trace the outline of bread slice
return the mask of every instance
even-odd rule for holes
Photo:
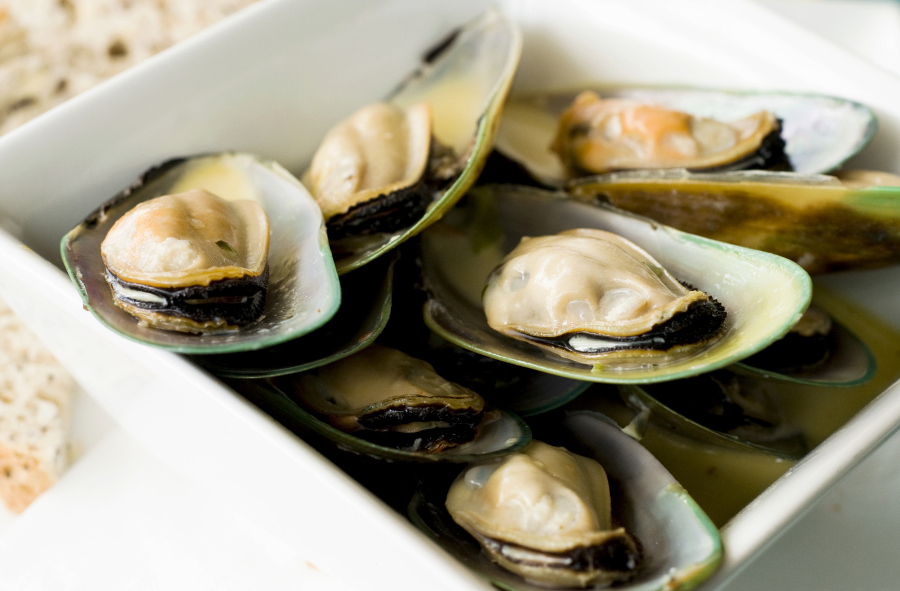
[[[5,303],[0,300],[0,498],[12,512],[20,513],[40,494],[56,481],[67,465],[68,447],[68,429],[75,383],[71,377]]]
[[[0,5],[0,135],[11,130],[52,107],[194,34],[258,0],[1,0]]]

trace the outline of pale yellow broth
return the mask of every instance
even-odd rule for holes
[[[641,442],[687,490],[717,526],[721,527],[794,465],[794,461],[724,443],[720,446],[691,439],[651,422],[643,432]],[[781,399],[788,424],[796,427],[804,433],[810,448],[815,447],[845,423],[863,407],[900,377],[900,333],[878,318],[820,288],[815,288],[813,302],[826,310],[870,346],[878,364],[876,375],[865,384],[851,387],[826,387],[790,384]],[[623,426],[634,418],[634,413],[609,397],[587,395],[575,402],[577,407],[594,409],[606,414]]]
[[[871,380],[859,386],[844,388],[826,388],[802,385],[792,386],[790,395],[782,398],[788,422],[797,427],[805,434],[810,447],[816,446],[845,423],[875,397],[886,389],[900,377],[900,332],[880,319],[838,296],[834,295],[816,285],[812,302],[827,310],[837,320],[852,331],[871,348],[877,363],[877,372]]]
[[[738,512],[793,466],[796,462],[764,454],[717,448],[681,436],[675,433],[651,425],[641,442],[669,471],[688,491],[717,527],[721,528]]]

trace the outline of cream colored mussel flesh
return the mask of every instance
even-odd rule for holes
[[[523,239],[489,276],[483,297],[483,302],[488,324],[494,329],[511,337],[529,342],[567,358],[589,364],[612,357],[652,358],[698,347],[716,338],[722,330],[726,313],[720,304],[703,292],[686,288],[647,253],[629,241],[613,233],[596,229],[573,229],[554,235]]]
[[[596,461],[538,441],[533,441],[523,451],[489,463],[471,466],[458,477],[449,490],[446,500],[446,508],[454,520],[476,538],[494,561],[530,581],[545,586],[583,587],[606,584],[630,578],[639,564],[640,554],[632,537],[622,528],[613,528],[609,486],[604,468]]]
[[[139,204],[122,216],[112,227],[101,244],[101,253],[106,269],[106,277],[117,305],[150,327],[197,333],[237,328],[253,321],[261,314],[265,303],[268,277],[269,224],[266,215],[259,203],[252,200],[228,201],[204,189],[193,189],[185,192],[161,196]]]
[[[294,394],[308,407],[328,420],[334,427],[377,444],[413,451],[438,452],[472,440],[482,419],[484,400],[472,390],[448,381],[437,374],[429,363],[376,343],[360,352],[328,365],[292,376],[289,383]]]
[[[727,170],[751,168],[777,170],[790,170],[790,163],[785,155],[780,122],[770,111],[761,111],[735,121],[724,122],[629,99],[618,98],[602,99],[594,92],[586,91],[578,95],[570,106],[561,115],[556,137],[551,148],[560,158],[572,177],[618,170],[653,168],[685,168],[693,170]]]
[[[418,103],[407,108],[384,102],[365,106],[329,131],[316,153],[303,180],[322,210],[332,240],[350,235],[392,231],[411,225],[416,217],[420,217],[432,199],[432,192],[459,172],[461,164],[453,155],[452,150],[442,145],[432,135],[432,110],[428,103]]]

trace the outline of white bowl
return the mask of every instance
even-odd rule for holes
[[[225,498],[242,514],[325,570],[355,588],[422,589],[490,588],[447,556],[408,523],[281,426],[182,357],[129,342],[105,329],[87,312],[60,266],[57,246],[62,235],[147,167],[175,156],[225,150],[249,151],[280,162],[294,172],[300,171],[327,128],[360,105],[384,96],[414,67],[420,53],[491,3],[485,0],[446,2],[414,0],[332,1],[268,0],[74,99],[0,139],[0,217],[5,218],[0,238],[0,294],[42,337],[92,395],[131,435],[184,476]],[[872,106],[880,117],[880,132],[852,165],[900,171],[900,81],[746,2],[639,0],[509,0],[498,3],[523,27],[524,49],[516,90],[571,86],[600,79],[619,83],[666,83],[731,88],[808,91],[844,96]],[[891,388],[723,528],[726,560],[708,588],[727,580],[900,424],[900,388]],[[900,328],[900,307],[893,304],[900,287],[900,268],[837,275],[825,282]]]

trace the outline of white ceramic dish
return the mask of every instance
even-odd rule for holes
[[[221,495],[237,512],[353,588],[421,589],[424,580],[431,589],[489,589],[483,581],[450,559],[401,518],[282,427],[185,360],[173,354],[128,342],[102,327],[86,311],[59,265],[56,247],[61,235],[146,167],[177,155],[231,149],[258,153],[298,172],[327,128],[362,104],[387,94],[396,80],[413,68],[419,53],[489,5],[488,1],[428,2],[409,0],[351,1],[269,0],[69,102],[0,139],[0,214],[8,231],[0,232],[0,293],[45,340],[107,412],[136,439],[186,478]],[[781,89],[841,95],[872,106],[880,117],[880,133],[852,164],[900,172],[900,81],[748,2],[700,0],[560,0],[554,3],[510,0],[499,4],[523,27],[524,49],[515,89],[522,92],[600,79],[621,83],[668,83],[748,89]],[[718,588],[775,538],[818,497],[900,425],[900,388],[888,391],[737,516],[722,531],[727,557],[705,589]],[[900,268],[838,275],[826,283],[900,327],[900,307],[894,305],[900,281]]]
[[[348,590],[247,519],[234,519],[231,507],[212,492],[184,478],[125,433],[82,390],[75,399],[72,440],[78,456],[60,480],[22,513],[6,521],[0,506],[0,566],[4,585],[10,588],[111,590],[116,589],[200,589],[233,590],[263,588],[272,591],[286,591],[301,588],[307,591],[344,591]]]

